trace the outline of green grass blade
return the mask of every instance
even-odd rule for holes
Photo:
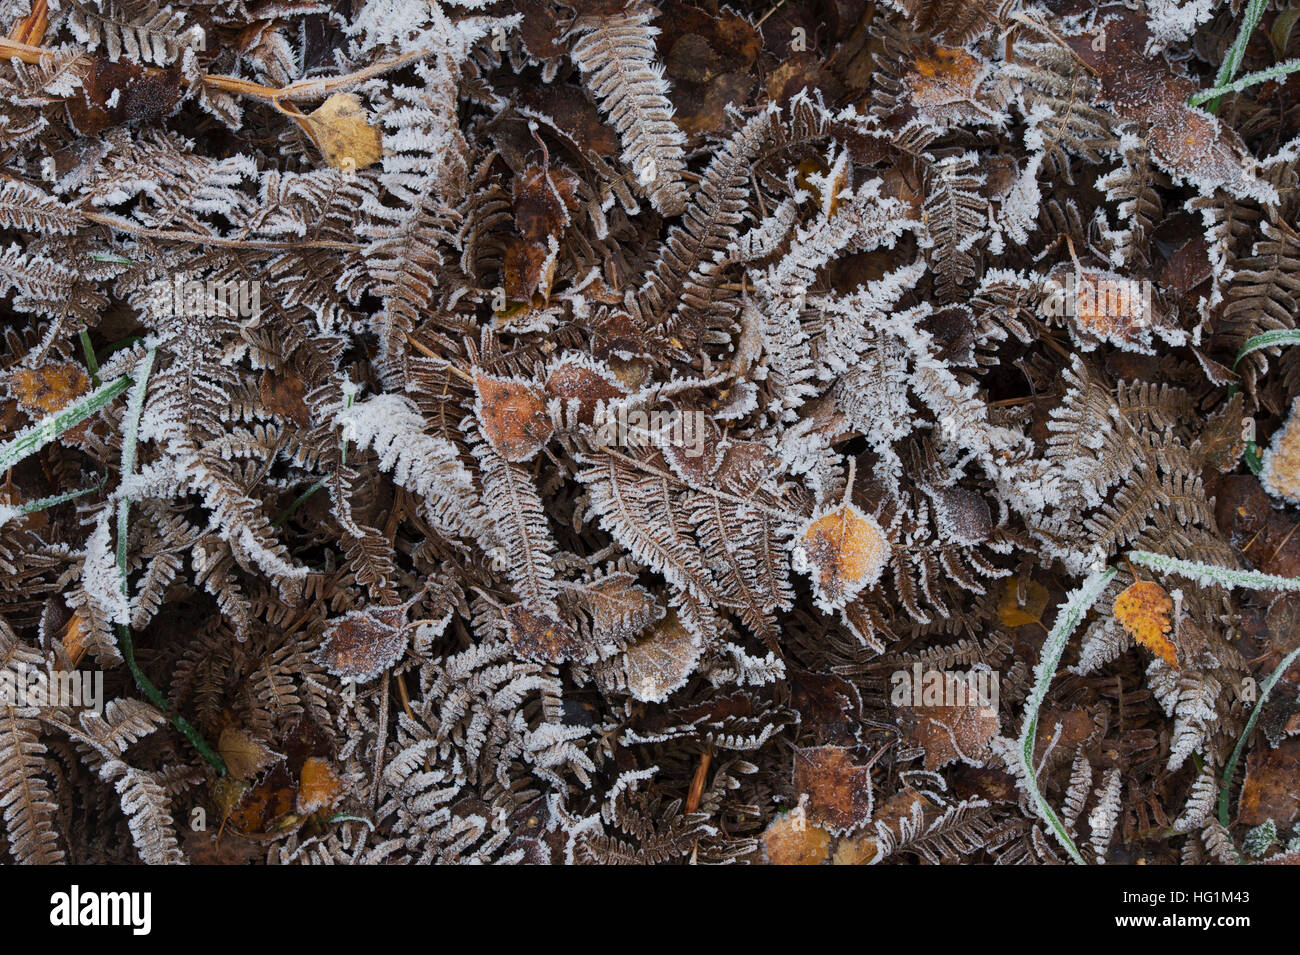
[[[1216,77],[1215,89],[1231,84],[1243,60],[1250,38],[1258,26],[1267,4],[1267,0],[1250,0],[1237,36],[1228,51]],[[1208,112],[1215,113],[1221,103],[1221,96],[1209,103]]]
[[[193,725],[173,711],[169,701],[140,668],[135,660],[133,642],[129,627],[119,624],[117,629],[124,660],[138,687],[190,742],[205,760],[224,776],[227,770],[224,760],[212,748]],[[154,346],[146,352],[136,369],[135,382],[130,395],[124,421],[121,464],[121,477],[124,482],[135,473],[139,423],[146,395],[148,379],[158,350]],[[127,569],[127,551],[130,501],[128,495],[122,493],[117,504],[117,542],[116,555],[121,588],[124,596],[129,596]]]
[[[1076,591],[1072,592],[1058,611],[1057,618],[1042,648],[1039,662],[1035,670],[1035,683],[1026,704],[1024,721],[1017,749],[1024,780],[1039,814],[1048,824],[1073,861],[1081,865],[1086,863],[1064,826],[1039,789],[1033,759],[1039,711],[1069,638],[1089,609],[1117,573],[1114,568],[1093,573]]]
[[[87,495],[96,492],[104,487],[104,482],[102,481],[93,486],[42,498],[16,506],[15,509],[18,515],[25,516]]]
[[[1212,99],[1217,103],[1227,94],[1239,92],[1254,85],[1287,75],[1300,69],[1300,59],[1292,59],[1262,70],[1248,74],[1231,83],[1200,92],[1191,97],[1189,105],[1198,106]]]
[[[19,432],[9,441],[0,446],[0,471],[8,470],[20,461],[39,450],[64,432],[94,415],[129,387],[131,381],[129,377],[123,376],[103,385],[64,408],[49,415]]]
[[[1257,335],[1246,341],[1239,351],[1233,365],[1234,370],[1246,355],[1258,350],[1281,345],[1300,344],[1300,329],[1279,329]]]
[[[1144,551],[1130,551],[1127,558],[1133,563],[1163,572],[1176,574],[1206,584],[1218,584],[1229,587],[1240,587],[1257,590],[1300,590],[1300,578],[1283,577],[1252,571],[1232,569],[1199,562],[1182,560]]]
[[[1259,697],[1233,752],[1226,764],[1221,783],[1218,806],[1218,818],[1225,830],[1229,824],[1230,787],[1237,764],[1273,687],[1291,664],[1300,654],[1300,645],[1283,658],[1261,687]]]

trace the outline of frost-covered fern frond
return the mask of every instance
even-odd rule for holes
[[[656,57],[654,39],[658,29],[650,25],[655,11],[635,2],[622,13],[579,17],[572,29],[574,41],[569,54],[622,139],[622,158],[637,188],[663,216],[678,216],[686,206],[687,194],[682,175],[684,168],[684,136],[673,122],[674,108],[667,95],[668,85]]]

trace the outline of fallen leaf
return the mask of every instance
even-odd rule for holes
[[[670,612],[665,619],[654,625],[646,636],[629,647],[624,653],[624,659],[628,690],[634,698],[643,702],[663,702],[670,693],[684,685],[694,670],[703,651],[701,641],[683,625],[675,612]]]
[[[133,122],[147,123],[172,116],[180,106],[182,75],[178,68],[165,69],[134,64],[124,59],[114,62],[105,57],[95,57],[82,78],[82,90],[65,101],[72,126],[84,136],[95,136],[110,128]]]
[[[601,405],[614,399],[625,396],[627,392],[607,365],[582,355],[564,357],[551,367],[544,385],[546,396],[559,398],[566,415],[572,405],[577,421],[591,426]]]
[[[1025,582],[1023,598],[1021,594],[1021,585],[1018,578],[1012,577],[1005,584],[997,612],[999,620],[1005,627],[1012,628],[1041,622],[1042,617],[1049,601],[1049,592],[1043,585],[1031,580]]]
[[[1172,629],[1171,616],[1174,604],[1167,592],[1157,583],[1150,581],[1139,581],[1126,588],[1115,600],[1113,611],[1116,618],[1125,629],[1137,642],[1176,669],[1180,668],[1177,649],[1167,635]]]
[[[476,369],[474,377],[477,397],[474,410],[485,438],[508,461],[517,463],[531,459],[549,439],[554,429],[546,410],[546,403],[544,394],[530,383],[518,378],[499,378]]]
[[[806,809],[809,822],[836,835],[841,835],[860,828],[869,821],[873,802],[870,768],[856,763],[849,748],[840,746],[820,746],[794,750],[792,786],[797,794],[807,795]]]
[[[900,721],[905,737],[925,750],[924,766],[928,770],[935,770],[959,760],[974,766],[981,766],[992,753],[992,742],[999,730],[999,718],[996,710],[976,704],[953,706],[911,706],[899,708]]]
[[[1283,426],[1275,432],[1269,446],[1262,455],[1262,468],[1258,479],[1268,493],[1292,503],[1300,503],[1300,397],[1292,402],[1288,417]]]
[[[765,858],[771,865],[820,865],[830,857],[831,837],[828,832],[809,823],[801,810],[791,812],[778,815],[768,826],[763,835],[763,845]]]
[[[794,669],[791,673],[791,705],[800,713],[802,729],[811,733],[818,742],[848,745],[856,742],[861,712],[861,698],[858,689],[842,677],[828,673],[818,673]]]
[[[864,514],[854,505],[846,503],[837,508],[815,515],[800,532],[796,553],[796,569],[804,562],[812,571],[812,584],[820,606],[829,611],[841,608],[860,591],[876,583],[890,553],[890,545],[879,525],[874,518]]]
[[[264,769],[278,760],[280,756],[242,730],[229,726],[221,731],[217,745],[217,749],[231,776],[236,779],[247,781],[253,779]]]
[[[297,808],[299,813],[306,815],[334,807],[344,793],[344,781],[334,770],[328,761],[317,757],[309,757],[304,763],[301,771],[297,799]]]
[[[1300,789],[1296,782],[1300,777],[1300,739],[1290,738],[1281,743],[1275,750],[1265,747],[1253,749],[1247,761],[1246,774],[1242,787],[1239,804],[1239,821],[1248,826],[1260,825],[1271,818],[1279,828],[1291,825],[1300,813]]]
[[[398,661],[406,650],[407,638],[405,623],[407,604],[395,607],[373,606],[364,610],[354,610],[330,624],[324,634],[324,642],[314,658],[341,679],[365,683]]]
[[[997,113],[989,105],[980,91],[988,72],[988,65],[964,49],[942,46],[917,55],[912,68],[902,79],[909,104],[928,119],[943,124],[979,122],[992,122]]]
[[[43,364],[36,368],[14,368],[10,377],[10,390],[22,409],[33,418],[38,418],[61,410],[91,390],[91,381],[84,368],[74,361]]]
[[[353,171],[365,168],[380,160],[383,154],[382,139],[379,129],[369,122],[368,114],[359,96],[353,93],[335,93],[301,121],[320,149],[325,160],[331,167]]]
[[[582,645],[574,631],[549,613],[537,611],[522,603],[517,603],[504,608],[508,637],[520,658],[557,663],[581,653]]]

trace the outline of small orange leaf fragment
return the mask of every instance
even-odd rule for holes
[[[73,667],[77,666],[85,655],[87,648],[85,639],[87,620],[75,612],[68,622],[61,637],[61,643],[65,654]]]
[[[1141,644],[1174,668],[1179,668],[1176,648],[1167,635],[1172,628],[1171,617],[1173,606],[1171,598],[1159,584],[1151,581],[1140,581],[1131,585],[1117,597],[1114,606],[1114,616],[1128,632]]]
[[[829,612],[839,609],[863,589],[876,583],[891,551],[889,543],[876,519],[862,513],[855,505],[846,502],[839,507],[814,516],[803,529],[795,553],[796,570],[804,563],[812,572],[812,581],[818,604]]]
[[[303,815],[308,815],[321,810],[332,808],[342,796],[344,789],[344,781],[326,760],[314,756],[306,759],[301,770],[297,801],[298,812]]]

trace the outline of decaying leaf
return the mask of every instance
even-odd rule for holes
[[[643,702],[662,702],[675,690],[682,687],[695,669],[703,649],[699,639],[686,628],[675,613],[670,613],[665,619],[654,625],[644,637],[628,647],[624,654],[624,664],[628,691],[634,698]]]
[[[325,632],[324,641],[316,658],[333,673],[344,679],[363,683],[369,681],[399,660],[407,647],[406,607],[385,607],[379,606],[364,610],[352,611],[332,623]]]
[[[307,815],[331,808],[343,797],[345,790],[345,783],[328,761],[314,756],[306,759],[301,770],[297,798],[297,809],[300,814]]]
[[[801,810],[778,815],[769,825],[763,835],[763,847],[766,861],[775,865],[821,865],[829,859],[831,848],[831,835],[825,830],[811,824]]]
[[[937,769],[959,760],[980,767],[991,754],[992,743],[999,730],[998,711],[978,700],[964,705],[921,705],[904,707],[900,710],[907,737],[925,749],[925,769]],[[969,695],[976,696],[978,691],[972,685]]]
[[[581,644],[572,628],[549,614],[520,603],[505,608],[503,612],[507,623],[510,642],[522,658],[556,663],[573,656],[581,651]]]
[[[1300,739],[1286,739],[1275,749],[1266,748],[1252,752],[1246,763],[1246,775],[1242,786],[1238,810],[1240,822],[1249,826],[1260,825],[1271,819],[1279,826],[1291,825],[1300,815],[1300,796],[1295,785],[1296,774],[1300,771]]]
[[[1262,469],[1259,476],[1260,482],[1269,493],[1292,503],[1300,503],[1300,427],[1296,423],[1300,418],[1300,399],[1296,399],[1291,406],[1290,413],[1284,425],[1275,432],[1269,445],[1262,455]]]
[[[255,739],[245,731],[232,727],[226,727],[222,732],[218,741],[217,748],[231,775],[235,779],[247,781],[254,779],[261,771],[281,758],[261,742]]]
[[[850,748],[838,746],[822,746],[795,750],[792,788],[800,795],[807,795],[806,810],[809,822],[837,836],[861,828],[870,819],[872,805],[872,786],[869,766],[857,763]]]
[[[553,428],[546,411],[545,397],[539,389],[524,380],[499,378],[477,370],[474,378],[477,397],[475,412],[484,435],[492,446],[509,462],[518,462],[530,460],[550,438]]]
[[[83,366],[75,362],[68,361],[47,364],[37,368],[17,368],[11,373],[9,388],[23,410],[35,419],[63,409],[68,406],[77,398],[89,392],[91,388],[91,382]]]
[[[1020,579],[1012,576],[1005,584],[997,611],[999,621],[1006,627],[1017,627],[1040,622],[1045,611],[1050,597],[1048,590],[1041,584],[1032,580],[1025,581],[1022,586]]]

